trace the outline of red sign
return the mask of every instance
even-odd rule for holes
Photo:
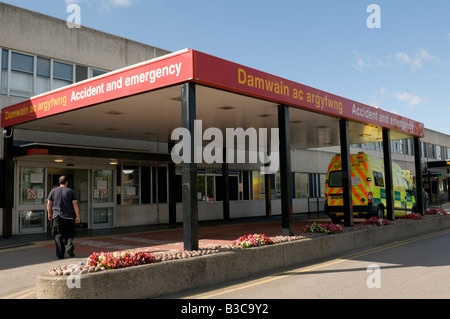
[[[29,149],[27,152],[28,155],[47,155],[49,154],[49,150],[47,149],[42,149],[32,148],[34,149]]]
[[[424,124],[413,120],[344,98],[269,74],[196,51],[194,51],[195,72],[195,82],[239,93],[269,100],[290,106],[360,122],[372,124],[391,129],[404,132],[408,134],[420,137],[424,137]]]
[[[35,199],[37,195],[37,193],[35,189],[28,189],[27,192],[27,198],[30,199]]]
[[[6,127],[26,122],[31,120],[45,117],[115,99],[136,94],[179,83],[192,79],[193,74],[192,65],[192,51],[188,50],[168,55],[142,63],[132,67],[126,68],[89,80],[77,83],[30,99],[21,103],[2,109],[2,116],[1,123],[2,127]]]
[[[56,114],[155,89],[187,81],[193,81],[197,83],[272,101],[278,103],[319,113],[375,125],[403,132],[418,137],[424,137],[424,124],[419,122],[335,95],[266,73],[193,50],[184,50],[117,71],[108,74],[35,97],[27,101],[3,109],[1,124],[5,127]]]

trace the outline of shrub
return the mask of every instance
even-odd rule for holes
[[[418,213],[413,213],[411,214],[405,215],[400,218],[403,219],[409,219],[418,220],[422,219],[422,215]]]
[[[370,218],[365,220],[362,224],[367,225],[377,225],[375,226],[387,225],[391,223],[385,218],[376,217],[372,217]]]
[[[338,224],[334,224],[324,223],[322,224],[314,223],[311,225],[309,225],[305,227],[304,231],[308,233],[319,233],[330,234],[334,234],[342,232],[343,228],[342,226]]]
[[[426,215],[448,215],[449,213],[442,209],[430,209],[426,211]]]

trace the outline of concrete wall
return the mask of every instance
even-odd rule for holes
[[[66,21],[6,4],[0,2],[0,47],[31,53],[51,58],[106,70],[113,70],[141,62],[169,53],[169,51],[158,48],[82,26],[81,28],[68,28]]]

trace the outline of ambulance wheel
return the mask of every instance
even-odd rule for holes
[[[340,224],[342,219],[342,217],[334,215],[330,215],[332,223],[335,224]]]
[[[379,205],[377,211],[377,217],[382,218],[384,218],[384,207],[383,205]]]

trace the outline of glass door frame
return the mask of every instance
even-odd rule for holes
[[[115,191],[116,179],[116,169],[109,167],[107,168],[96,168],[90,169],[89,176],[90,182],[89,180],[90,208],[89,210],[90,214],[90,223],[89,227],[93,229],[110,228],[115,227],[116,197]],[[96,171],[111,171],[110,182],[106,181],[106,190],[103,186],[99,186],[97,178],[95,174]],[[95,222],[96,214],[95,210],[101,210],[106,208],[107,212],[108,221],[103,223],[101,222],[97,223]],[[106,196],[108,200],[104,202],[96,202],[96,198],[102,198],[104,190],[108,191],[107,192]]]
[[[24,163],[20,165],[16,165],[15,172],[15,193],[14,205],[16,213],[17,233],[22,234],[39,233],[43,233],[47,232],[48,224],[47,211],[46,207],[47,201],[47,168],[41,165],[37,165],[34,163]],[[42,203],[32,204],[25,204],[21,203],[22,190],[21,189],[21,169],[23,168],[43,169],[42,183],[42,195],[36,195],[37,197],[42,196]],[[33,212],[43,212],[41,216],[43,225],[38,229],[28,229],[27,227],[23,227],[22,220],[22,216],[24,212],[31,219]]]
[[[15,188],[14,195],[15,225],[18,234],[39,233],[46,233],[49,226],[46,207],[48,195],[48,177],[49,169],[56,168],[64,168],[72,170],[84,169],[88,171],[88,229],[111,228],[115,226],[116,202],[116,174],[117,166],[103,165],[74,164],[73,166],[68,167],[66,163],[62,164],[58,163],[50,162],[50,160],[41,162],[25,160],[17,160],[15,163]],[[21,204],[21,168],[42,168],[44,173],[43,180],[43,203],[37,204]],[[94,203],[93,196],[94,198],[93,178],[95,170],[107,170],[111,171],[112,177],[112,182],[109,190],[111,200],[106,203]],[[44,211],[42,218],[44,219],[42,227],[37,230],[24,230],[21,221],[21,213],[27,211]],[[110,212],[111,223],[94,225],[94,208],[108,208]]]

